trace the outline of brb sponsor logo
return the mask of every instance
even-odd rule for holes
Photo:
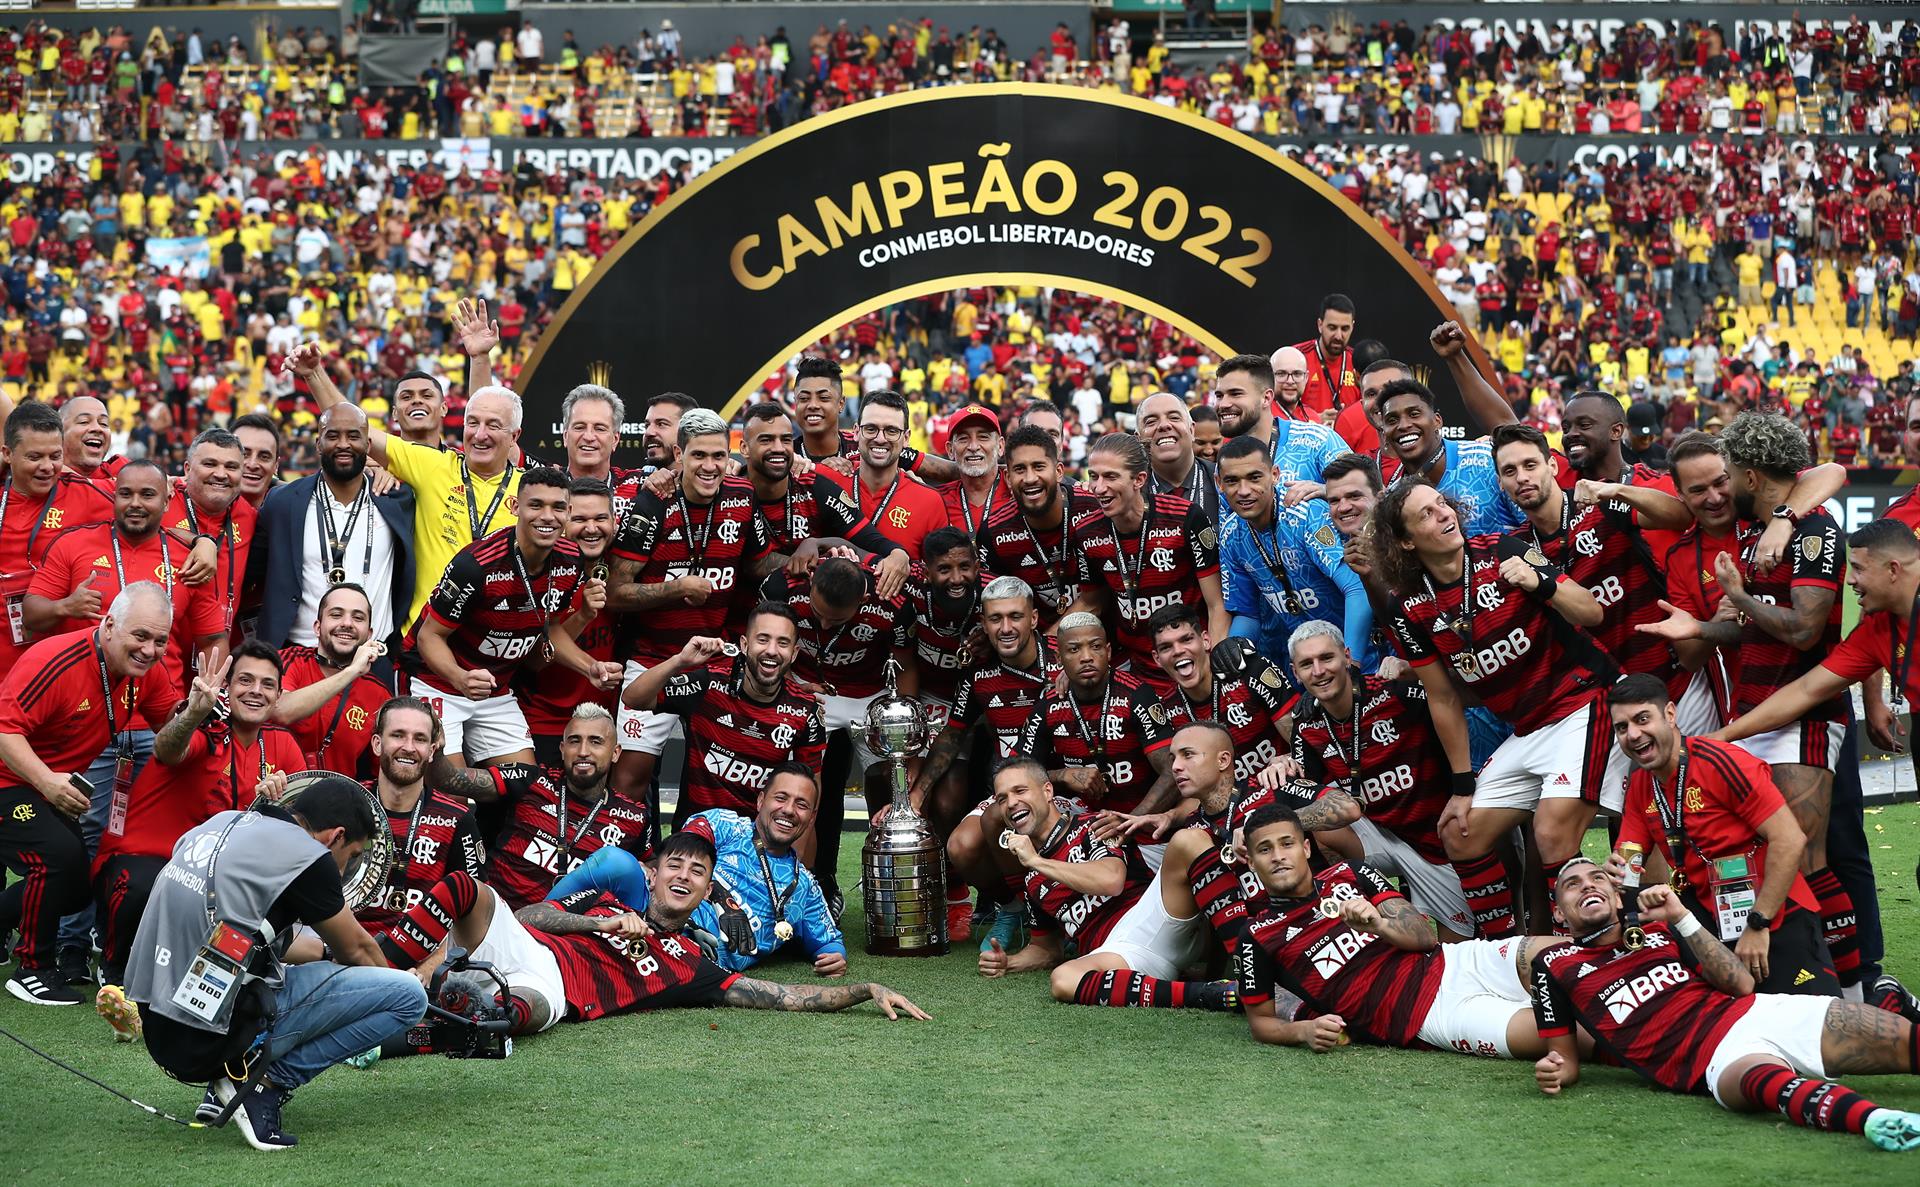
[[[1516,628],[1505,637],[1496,640],[1491,644],[1472,653],[1475,661],[1468,671],[1461,671],[1462,678],[1470,683],[1480,681],[1531,651],[1532,640],[1522,628]]]
[[[1374,935],[1345,928],[1330,935],[1309,951],[1309,957],[1316,972],[1323,981],[1329,981],[1339,974],[1348,962],[1377,939]]]
[[[1655,966],[1646,973],[1627,980],[1610,990],[1602,997],[1614,1024],[1624,1024],[1640,1006],[1660,993],[1690,981],[1692,976],[1677,960]]]
[[[1364,779],[1360,785],[1362,804],[1374,804],[1391,797],[1411,790],[1413,783],[1413,775],[1409,764],[1400,764],[1392,769]]]
[[[721,782],[743,787],[758,787],[764,784],[771,774],[769,767],[743,759],[727,750],[716,748],[708,752],[705,762],[706,769]]]

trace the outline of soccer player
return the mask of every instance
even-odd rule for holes
[[[1215,721],[1229,732],[1237,757],[1233,778],[1244,782],[1288,753],[1290,733],[1287,723],[1299,698],[1278,668],[1244,640],[1225,640],[1219,649],[1222,662],[1215,664],[1213,643],[1198,612],[1183,605],[1163,607],[1150,618],[1148,628],[1161,669],[1177,688],[1161,701],[1171,730],[1193,722]]]
[[[1706,623],[1678,608],[1645,629],[1674,641],[1700,639],[1717,647],[1738,649],[1741,663],[1733,701],[1737,714],[1750,713],[1776,691],[1816,668],[1840,644],[1841,605],[1838,592],[1846,551],[1837,522],[1822,508],[1800,516],[1783,500],[1797,475],[1810,464],[1806,438],[1782,416],[1743,412],[1723,431],[1743,559],[1721,552],[1712,563],[1724,600],[1739,612],[1737,618],[1719,614]],[[1835,764],[1839,761],[1849,707],[1838,691],[1795,720],[1764,733],[1746,735],[1740,746],[1772,767],[1774,781],[1794,811],[1808,840],[1803,864],[1825,923],[1827,941],[1843,986],[1855,987],[1861,972],[1852,898],[1826,863],[1827,835]],[[1760,537],[1762,516],[1793,521],[1794,533],[1785,562],[1768,573],[1758,572],[1749,550]]]
[[[1077,594],[1073,609],[1093,613],[1118,610],[1115,639],[1133,674],[1152,688],[1157,697],[1171,693],[1173,687],[1154,662],[1145,622],[1163,605],[1184,604],[1205,610],[1211,634],[1224,639],[1231,631],[1221,588],[1218,526],[1199,509],[1177,494],[1146,496],[1147,452],[1138,439],[1128,434],[1111,433],[1096,440],[1089,452],[1087,489],[1097,507],[1074,524]]]
[[[1475,930],[1463,888],[1439,834],[1439,821],[1449,802],[1448,758],[1430,715],[1425,687],[1419,682],[1364,674],[1356,668],[1338,626],[1314,621],[1297,628],[1287,644],[1296,679],[1308,694],[1294,725],[1291,757],[1302,778],[1320,793],[1312,808],[1300,811],[1310,830],[1321,824],[1317,812],[1330,812],[1332,826],[1351,825],[1365,852],[1390,858],[1392,867],[1411,888],[1414,903],[1438,924],[1445,939],[1469,938]]]
[[[1390,492],[1410,481],[1426,480],[1461,508],[1462,532],[1469,537],[1508,531],[1524,523],[1524,514],[1501,491],[1490,444],[1484,440],[1460,441],[1443,438],[1443,425],[1433,393],[1423,384],[1410,378],[1391,381],[1380,390],[1382,456],[1380,470]]]
[[[565,537],[569,484],[564,473],[542,466],[521,475],[515,524],[473,542],[455,555],[415,627],[412,642],[422,662],[412,681],[411,693],[437,706],[445,733],[445,756],[451,761],[531,763],[534,757],[530,732],[510,682],[538,649],[543,659],[556,660],[602,688],[617,686],[619,665],[595,660],[580,650],[566,624],[580,608],[589,582],[579,548]]]
[[[1319,619],[1343,622],[1349,637],[1362,640],[1362,667],[1378,666],[1365,644],[1373,630],[1373,612],[1361,579],[1348,565],[1325,504],[1317,499],[1286,508],[1275,491],[1275,472],[1259,444],[1243,437],[1230,442],[1222,449],[1219,472],[1224,502],[1234,516],[1225,527],[1220,554],[1226,605],[1235,635],[1256,640],[1265,654],[1281,654],[1292,631],[1307,621]]]
[[[982,592],[980,556],[972,536],[953,526],[930,532],[923,544],[922,567],[911,586],[913,614],[912,638],[920,677],[919,696],[934,730],[942,729],[952,706],[960,671],[971,665],[970,641],[979,629]],[[958,808],[958,801],[949,801],[944,809]]]
[[[1077,498],[1074,485],[1062,481],[1058,441],[1038,426],[1023,424],[1006,437],[1006,476],[1012,499],[981,530],[978,537],[985,570],[997,576],[1018,578],[1034,592],[1043,630],[1052,626],[1068,611],[1078,592],[1076,558],[1079,545],[1074,525],[1092,506],[1083,496]]]
[[[1323,298],[1314,338],[1294,346],[1307,364],[1308,380],[1300,401],[1315,418],[1327,410],[1344,408],[1361,398],[1350,343],[1355,324],[1355,305],[1345,294],[1333,293]]]
[[[1338,862],[1316,874],[1311,867],[1312,843],[1298,813],[1273,804],[1255,811],[1243,828],[1247,862],[1268,897],[1263,909],[1252,910],[1239,950],[1240,1000],[1255,1040],[1325,1052],[1349,1035],[1365,1043],[1413,1048],[1428,1047],[1490,1058],[1521,1058],[1542,1055],[1546,1049],[1530,1010],[1523,970],[1534,940],[1521,937],[1440,945],[1429,922],[1372,867]],[[1288,1022],[1271,1008],[1276,984],[1299,997],[1316,1016]]]
[[[615,664],[616,615],[606,609],[606,580],[594,583],[591,578],[609,565],[616,526],[615,495],[602,480],[576,477],[569,482],[565,535],[578,549],[590,581],[582,586],[582,607],[566,626],[582,653],[601,664]],[[546,767],[559,765],[558,739],[575,706],[591,700],[611,710],[617,706],[618,687],[604,688],[573,669],[548,664],[535,668],[523,668],[516,678],[516,690],[533,739],[536,762]]]
[[[1275,802],[1274,793],[1264,785],[1234,779],[1235,751],[1230,735],[1216,723],[1194,723],[1177,731],[1170,745],[1170,769],[1177,794],[1197,806],[1169,839],[1159,878],[1162,894],[1168,896],[1170,917],[1202,914],[1230,960],[1236,955],[1252,902],[1263,901],[1265,892],[1245,864],[1242,829],[1254,811]]]
[[[907,472],[902,457],[910,422],[905,398],[890,390],[867,395],[860,403],[859,462],[854,474],[843,474],[831,464],[820,468],[834,483],[844,489],[861,518],[912,556],[920,556],[925,535],[949,522],[946,504],[938,493]]]
[[[830,915],[820,887],[796,850],[796,842],[811,832],[818,793],[816,776],[806,765],[791,761],[780,764],[762,787],[751,817],[725,809],[700,812],[687,820],[685,830],[706,836],[716,848],[715,893],[693,911],[691,925],[711,960],[736,973],[792,944],[809,957],[817,976],[839,976],[847,970],[846,942]],[[551,897],[562,902],[587,889],[605,890],[625,902],[646,902],[647,871],[634,856],[620,849],[603,849],[558,882]],[[725,913],[738,913],[741,923],[736,935]],[[725,911],[715,901],[715,894],[727,900]]]
[[[687,754],[675,824],[678,829],[693,813],[724,808],[751,817],[761,789],[779,766],[796,761],[818,774],[827,740],[818,698],[804,689],[792,674],[798,655],[798,625],[788,606],[768,602],[749,612],[738,648],[730,648],[717,637],[695,636],[674,656],[655,665],[622,692],[624,704],[682,718],[688,734]]]
[[[811,539],[825,546],[842,540],[882,558],[875,568],[884,589],[889,580],[897,584],[905,579],[912,559],[908,552],[874,530],[861,516],[844,490],[816,468],[803,477],[793,476],[794,440],[792,422],[785,410],[776,403],[759,403],[748,408],[743,419],[743,451],[745,474],[754,487],[756,505],[770,527],[775,564],[785,564]]]
[[[361,779],[373,727],[373,716],[392,694],[387,685],[368,674],[385,647],[372,636],[372,607],[365,591],[358,585],[342,584],[331,587],[321,600],[314,629],[315,647],[292,645],[281,649],[281,694],[274,711],[274,720],[289,729],[306,759],[301,769],[325,769]]]
[[[1197,456],[1195,445],[1195,424],[1184,400],[1172,392],[1158,392],[1144,400],[1137,409],[1137,435],[1148,448],[1150,465],[1148,491],[1151,495],[1176,494],[1202,509],[1208,518],[1221,521],[1223,511],[1213,464]]]
[[[1799,870],[1805,838],[1764,763],[1734,745],[1708,737],[1688,737],[1679,729],[1666,687],[1645,674],[1624,678],[1609,691],[1610,716],[1616,737],[1635,768],[1629,779],[1621,826],[1610,869],[1618,878],[1626,872],[1628,849],[1658,858],[1649,864],[1653,881],[1668,871],[1684,906],[1709,925],[1752,973],[1759,992],[1840,994],[1820,924],[1819,903]],[[1732,860],[1744,861],[1744,873],[1726,869]]]
[[[1825,1079],[1833,1074],[1920,1074],[1920,1039],[1908,1020],[1870,1006],[1825,997],[1755,994],[1751,972],[1692,915],[1669,886],[1644,886],[1637,896],[1645,939],[1635,947],[1626,938],[1619,891],[1609,873],[1582,856],[1560,869],[1555,911],[1574,938],[1541,943],[1531,959],[1534,1011],[1548,1050],[1535,1064],[1535,1079],[1544,1094],[1556,1096],[1578,1082],[1581,1064],[1573,1027],[1582,1025],[1612,1057],[1658,1086],[1680,1093],[1709,1092],[1722,1107],[1739,1112],[1778,1112],[1795,1125],[1864,1135],[1877,1147],[1889,1150],[1920,1150],[1920,1115],[1879,1107],[1845,1086]]]
[[[4,600],[7,617],[6,629],[0,631],[0,677],[30,644],[22,605],[33,573],[42,565],[64,530],[113,518],[112,498],[92,483],[62,470],[63,444],[60,414],[42,402],[22,403],[7,414],[0,460],[5,466],[4,484],[0,484],[0,600]]]
[[[643,409],[643,451],[646,466],[655,469],[668,469],[676,460],[676,443],[679,437],[679,423],[686,413],[699,408],[698,402],[688,395],[680,392],[662,392],[650,398]]]
[[[725,422],[708,410],[695,408],[680,416],[678,431],[680,473],[678,487],[665,499],[645,489],[636,494],[616,534],[608,607],[620,617],[614,653],[627,657],[621,683],[629,686],[651,667],[678,652],[692,637],[720,635],[732,613],[771,566],[772,535],[748,480],[727,477],[729,435]],[[636,799],[646,795],[660,756],[677,723],[672,715],[638,712],[623,704],[619,712],[621,754],[615,778],[623,793]]]
[[[681,831],[662,842],[646,897],[631,905],[603,891],[590,888],[561,901],[542,901],[513,912],[501,896],[459,870],[447,877],[428,899],[407,912],[418,934],[398,927],[379,942],[393,963],[419,965],[448,934],[476,960],[489,963],[508,981],[515,1033],[539,1033],[564,1020],[582,1022],[625,1012],[697,1005],[833,1013],[872,999],[890,1020],[902,1015],[924,1021],[930,1017],[899,993],[875,982],[815,986],[768,983],[733,974],[707,958],[687,930],[695,910],[709,895],[716,858],[713,842],[697,831]],[[455,996],[471,991],[465,982],[448,987]]]
[[[1427,690],[1430,714],[1450,762],[1452,799],[1441,817],[1440,832],[1483,937],[1502,937],[1515,928],[1512,890],[1494,845],[1530,816],[1545,873],[1576,852],[1597,807],[1619,811],[1626,762],[1616,754],[1600,700],[1618,669],[1581,628],[1599,625],[1603,611],[1591,593],[1512,537],[1465,537],[1460,510],[1437,487],[1417,478],[1390,490],[1375,509],[1373,539],[1385,582],[1402,601],[1392,625],[1396,641]],[[1456,675],[1488,709],[1516,731],[1494,751],[1475,782]]]
[[[1231,357],[1219,364],[1215,371],[1212,404],[1218,415],[1221,430],[1228,441],[1246,436],[1264,443],[1276,469],[1276,481],[1289,504],[1316,497],[1325,463],[1349,449],[1330,429],[1316,421],[1277,420],[1274,411],[1274,371],[1267,356],[1244,354]]]
[[[1171,778],[1167,773],[1167,714],[1159,699],[1143,681],[1111,667],[1111,653],[1104,625],[1092,614],[1076,612],[1062,619],[1058,633],[1059,661],[1064,671],[1065,690],[1049,689],[1022,732],[1018,753],[1039,761],[1052,783],[1064,793],[1098,810],[1091,823],[1104,834],[1123,826],[1125,816],[1151,816],[1173,807]],[[1157,868],[1163,846],[1148,845],[1142,851],[1150,866]]]

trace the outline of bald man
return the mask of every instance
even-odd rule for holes
[[[1218,521],[1221,510],[1214,468],[1195,454],[1193,421],[1184,400],[1170,391],[1152,395],[1138,407],[1136,434],[1148,447],[1150,464],[1149,493],[1171,493],[1180,495],[1201,508],[1211,518]]]
[[[113,481],[124,458],[107,456],[110,443],[110,422],[105,404],[94,396],[79,396],[68,399],[61,407],[64,468],[80,478],[92,482],[111,498]]]

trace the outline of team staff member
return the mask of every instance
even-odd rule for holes
[[[868,395],[860,402],[859,463],[852,475],[842,474],[832,466],[821,467],[831,480],[846,491],[860,518],[914,557],[920,556],[925,535],[949,523],[947,506],[941,495],[907,472],[901,461],[910,422],[905,398],[889,390]]]
[[[56,967],[55,936],[59,919],[87,902],[87,854],[79,823],[93,801],[82,774],[113,745],[116,734],[136,712],[164,722],[181,700],[180,687],[159,664],[171,632],[171,609],[163,587],[141,580],[119,592],[96,627],[55,636],[31,646],[0,684],[0,857],[17,880],[0,892],[0,935],[18,929],[15,970],[5,985],[12,996],[35,1005],[73,1005],[82,1001]],[[109,783],[102,803],[110,803],[115,784]]]
[[[1758,992],[1840,994],[1819,921],[1819,904],[1799,869],[1806,840],[1764,763],[1727,742],[1682,736],[1665,685],[1645,673],[1622,678],[1609,692],[1608,703],[1616,740],[1635,768],[1629,778],[1618,841],[1609,868],[1619,877],[1627,871],[1627,849],[1660,857],[1651,867],[1655,881],[1663,866],[1672,872],[1683,903],[1751,970]],[[1722,877],[1722,863],[1731,858],[1746,860],[1746,873]]]
[[[223,623],[230,634],[239,611],[240,585],[245,574],[258,518],[257,508],[241,496],[245,453],[238,437],[223,429],[211,428],[200,432],[188,447],[184,477],[174,489],[162,524],[195,543],[211,538],[216,550],[209,588],[219,607]],[[183,568],[182,579],[192,579],[198,576],[191,558]]]
[[[522,408],[519,396],[503,386],[482,386],[472,391],[463,414],[461,451],[450,451],[400,438],[376,429],[370,433],[369,457],[414,491],[414,587],[403,629],[411,629],[456,554],[474,541],[513,523],[516,514],[514,500],[522,472],[513,464],[521,431]],[[286,366],[305,383],[323,410],[346,400],[325,372],[323,355],[317,342],[296,347]]]
[[[391,694],[391,687],[369,674],[385,645],[372,638],[372,607],[364,590],[354,584],[341,584],[326,592],[320,603],[312,648],[294,645],[281,649],[281,696],[275,710],[275,720],[291,731],[306,757],[305,769],[326,769],[361,779],[375,714]]]
[[[1200,507],[1208,517],[1225,524],[1214,464],[1196,455],[1194,422],[1183,398],[1170,392],[1160,392],[1146,398],[1137,409],[1137,435],[1148,448],[1150,463],[1149,492],[1155,495],[1166,493],[1177,494]]]
[[[0,676],[6,672],[30,643],[22,605],[30,579],[65,529],[112,519],[112,499],[93,484],[62,471],[63,442],[60,415],[47,405],[36,401],[19,404],[6,418],[0,461],[5,467],[4,483],[0,485],[0,600],[4,601],[6,622],[0,629]]]
[[[979,405],[969,405],[958,412],[948,424],[948,452],[960,475],[956,480],[939,484],[936,488],[944,503],[951,526],[963,530],[970,539],[988,522],[997,508],[1010,501],[1002,468],[1002,441],[1000,421],[994,411]]]
[[[1293,346],[1306,358],[1308,376],[1300,403],[1316,418],[1326,411],[1343,409],[1361,398],[1350,344],[1355,324],[1355,305],[1345,294],[1334,293],[1324,297],[1316,324],[1316,337]]]
[[[384,495],[375,493],[366,471],[372,435],[366,416],[357,406],[343,403],[324,409],[314,430],[318,472],[274,488],[261,506],[253,549],[249,557],[249,583],[264,587],[257,635],[272,646],[317,646],[321,603],[332,588],[348,582],[364,590],[372,606],[371,634],[398,653],[399,631],[407,618],[414,585],[414,494],[403,485]]]

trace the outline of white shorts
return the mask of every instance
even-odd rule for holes
[[[1754,757],[1770,765],[1801,764],[1832,771],[1839,760],[1846,730],[1841,723],[1818,721],[1800,721],[1734,743]]]
[[[1757,1055],[1777,1056],[1801,1075],[1823,1079],[1827,1078],[1820,1046],[1828,1010],[1838,999],[1821,996],[1777,994],[1754,994],[1752,1007],[1726,1033],[1710,1057],[1706,1072],[1707,1088],[1722,1107],[1734,1108],[1720,1095],[1720,1080],[1729,1066],[1740,1059]]]
[[[473,764],[481,764],[508,754],[532,748],[531,732],[516,697],[509,691],[478,702],[436,689],[417,677],[411,680],[410,693],[433,706],[441,721],[445,736],[443,753],[453,757],[464,753]]]
[[[1420,911],[1458,935],[1471,936],[1474,931],[1473,918],[1458,876],[1450,863],[1431,863],[1411,846],[1383,826],[1363,818],[1351,826],[1370,859],[1373,854],[1380,853],[1389,856],[1395,870],[1408,884],[1414,904]]]
[[[562,976],[555,955],[542,944],[515,918],[512,910],[496,891],[493,895],[494,908],[485,937],[470,953],[471,959],[490,963],[518,996],[538,996],[546,1005],[546,1021],[540,1030],[548,1029],[565,1018],[567,1007]]]
[[[1499,745],[1479,774],[1472,806],[1479,808],[1510,808],[1533,812],[1541,799],[1584,799],[1615,815],[1623,805],[1629,764],[1612,739],[1610,721],[1596,701],[1556,723],[1524,735],[1514,735]]]
[[[656,756],[662,754],[669,739],[684,732],[678,715],[628,708],[622,702],[617,711],[617,735],[620,750],[624,752],[636,751]],[[623,690],[646,672],[647,667],[630,659],[626,663],[622,680]]]
[[[869,749],[865,737],[868,707],[880,693],[876,692],[862,697],[849,697],[834,695],[822,695],[823,724],[829,736],[837,730],[845,730],[853,743],[858,769],[862,770],[880,761],[881,757]]]
[[[917,699],[924,712],[929,728],[929,738],[936,739],[945,731],[951,718],[952,704],[950,699],[923,693]],[[956,758],[956,763],[964,763],[968,756],[965,752]]]
[[[1703,669],[1695,672],[1676,704],[1676,724],[1682,736],[1690,737],[1715,732],[1724,725],[1711,682]]]
[[[1512,1058],[1506,1034],[1515,1014],[1531,1009],[1532,1000],[1517,971],[1516,954],[1526,937],[1510,937],[1499,940],[1472,940],[1442,946],[1443,976],[1436,996],[1417,1037],[1432,1047],[1492,1058]]]
[[[1178,979],[1182,970],[1200,963],[1205,959],[1208,927],[1203,913],[1183,919],[1171,917],[1165,910],[1159,878],[1157,874],[1143,895],[1112,928],[1103,944],[1094,951],[1119,955],[1131,970],[1164,980]]]

